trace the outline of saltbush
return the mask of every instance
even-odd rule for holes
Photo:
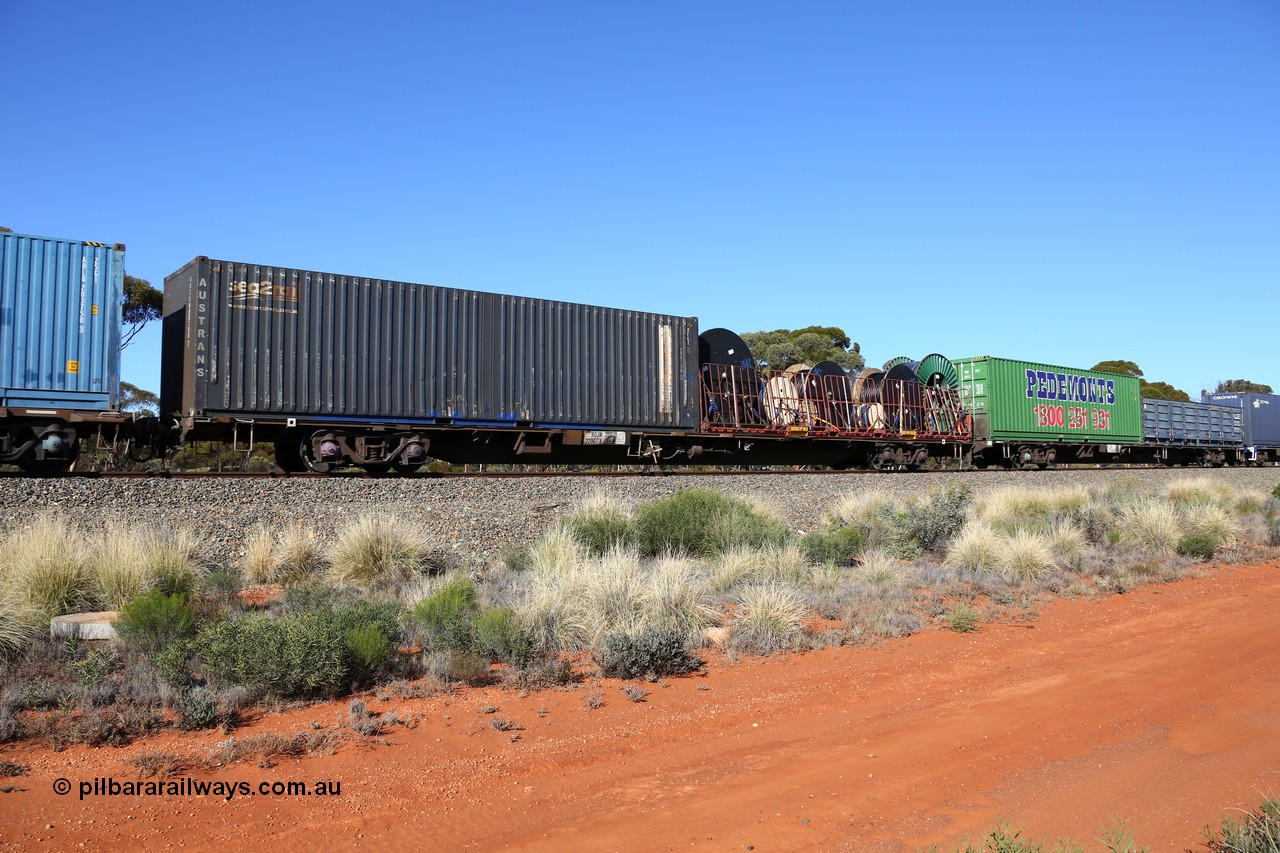
[[[216,695],[211,691],[205,688],[194,688],[183,695],[179,703],[179,724],[183,729],[192,730],[211,727],[218,721],[219,711]]]
[[[196,630],[196,613],[182,594],[166,594],[158,589],[153,589],[146,594],[133,600],[122,609],[114,626],[125,645],[151,657],[165,649],[192,637]]]
[[[701,663],[689,653],[685,634],[680,631],[648,628],[634,635],[622,633],[611,634],[605,638],[598,662],[604,674],[610,677],[632,679],[645,677],[683,674],[698,669]]]
[[[969,506],[972,502],[972,490],[967,484],[949,483],[942,487],[930,489],[927,499],[910,502],[900,519],[904,537],[918,544],[924,551],[943,552],[950,541],[965,525]]]

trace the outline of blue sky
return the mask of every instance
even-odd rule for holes
[[[741,332],[816,324],[843,326],[873,363],[899,355],[996,355],[1084,367],[1108,358],[1134,359],[1148,375],[1193,393],[1226,377],[1280,384],[1274,328],[1280,291],[1280,4],[1270,0],[1123,2],[730,2],[210,3],[39,3],[0,0],[0,72],[6,84],[0,114],[0,223],[23,233],[127,243],[127,270],[156,284],[196,255],[680,314]],[[154,391],[158,386],[159,324],[124,353],[123,378]]]

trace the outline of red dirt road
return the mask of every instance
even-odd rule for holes
[[[1263,793],[1280,794],[1280,564],[1218,569],[1208,576],[1111,597],[1053,603],[1031,624],[989,624],[970,636],[935,629],[876,649],[840,649],[737,663],[712,662],[709,674],[656,684],[644,703],[628,702],[615,681],[526,694],[491,687],[422,700],[370,702],[372,710],[418,716],[415,728],[389,728],[381,745],[343,745],[335,755],[283,760],[265,769],[248,764],[181,774],[212,781],[338,780],[339,797],[78,797],[78,783],[102,776],[134,780],[127,757],[159,747],[201,761],[221,735],[207,733],[171,734],[123,749],[71,749],[59,754],[26,746],[0,752],[0,759],[31,765],[30,775],[1,781],[28,789],[0,795],[0,840],[12,847],[75,848],[238,847],[259,839],[272,849],[332,848],[371,844],[423,850],[802,850],[911,851],[976,837],[1005,815],[1033,839],[1068,837],[1090,845],[1106,825],[1120,817],[1152,851],[1185,850],[1199,844],[1199,828],[1233,808],[1253,809]],[[235,735],[294,731],[314,723],[339,732],[346,705],[340,702],[264,717]],[[518,739],[487,724],[494,715],[521,724]],[[56,796],[51,783],[60,776],[73,782],[70,795]],[[585,700],[595,692],[606,704],[592,711]]]

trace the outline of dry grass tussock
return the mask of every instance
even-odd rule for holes
[[[730,627],[730,641],[735,647],[760,653],[769,653],[790,647],[800,635],[802,622],[807,612],[805,602],[795,589],[779,583],[766,583],[744,587],[736,596],[737,611]]]
[[[733,546],[717,556],[711,564],[711,587],[718,592],[728,592],[745,585],[765,583],[770,581],[794,584],[808,584],[813,576],[813,569],[800,549],[792,545],[780,545],[769,544],[754,548],[744,545]]]
[[[971,522],[951,541],[944,563],[947,567],[971,573],[997,571],[1000,564],[1003,538],[994,528],[983,522]]]
[[[891,555],[879,550],[866,551],[862,556],[857,575],[859,579],[874,586],[881,586],[894,581],[899,577],[899,561]]]
[[[1193,535],[1205,535],[1213,537],[1222,545],[1230,545],[1240,536],[1243,526],[1231,511],[1218,504],[1207,503],[1205,504],[1192,504],[1184,507],[1181,514],[1185,524],[1184,532]]]
[[[1005,538],[997,571],[1009,581],[1031,581],[1039,579],[1047,575],[1057,567],[1048,537],[1028,531],[1019,530]]]
[[[1226,484],[1206,476],[1179,478],[1171,482],[1164,488],[1163,495],[1168,501],[1179,507],[1195,504],[1203,504],[1216,505],[1225,509],[1234,507],[1236,502],[1236,492]]]
[[[544,561],[528,573],[527,587],[516,608],[522,622],[532,628],[545,647],[571,652],[598,647],[607,635],[619,633],[634,635],[648,628],[680,631],[691,639],[719,618],[711,602],[711,574],[701,561],[667,554],[651,560],[625,548],[615,548],[598,557],[587,557],[565,543],[555,532],[536,543],[533,552],[542,552]]]
[[[254,583],[261,584],[276,583],[287,584],[296,582],[323,570],[328,566],[317,533],[311,526],[298,522],[274,530],[264,525],[259,525],[252,529],[245,541],[242,567],[247,577]]]
[[[420,526],[408,519],[372,514],[363,514],[339,530],[330,552],[329,576],[332,580],[363,588],[397,588],[430,568],[430,539]]]
[[[46,622],[55,615],[79,611],[94,604],[91,552],[85,541],[62,515],[51,514],[38,516],[28,524],[10,532],[0,544],[0,588],[26,611],[30,612],[37,623]]]
[[[1083,487],[1070,487],[1055,489],[1019,486],[994,490],[978,497],[975,503],[975,516],[977,520],[999,530],[1010,531],[1043,524],[1053,515],[1082,511],[1090,505],[1092,498],[1089,490]]]
[[[1168,503],[1160,500],[1149,499],[1131,504],[1122,508],[1116,517],[1116,529],[1119,544],[1128,550],[1139,553],[1166,556],[1174,555],[1183,532],[1181,518],[1176,509]]]

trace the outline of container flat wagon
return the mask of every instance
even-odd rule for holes
[[[286,470],[328,470],[335,465],[354,464],[371,469],[416,470],[431,456],[454,462],[613,463],[642,458],[655,444],[651,436],[690,432],[697,425],[697,319],[199,257],[165,279],[161,407],[174,416],[178,441],[215,438],[245,447],[255,441],[275,441],[278,463]]]
[[[125,245],[7,233],[0,233],[0,463],[17,464],[33,472],[55,473],[68,470],[79,455],[80,438],[105,430],[115,433],[130,417],[114,411],[118,393]]]
[[[1142,398],[1144,443],[1141,447],[1130,449],[1133,461],[1165,465],[1182,465],[1193,464],[1217,466],[1243,463],[1244,421],[1241,408],[1218,404],[1147,398]]]
[[[1134,377],[989,356],[955,360],[962,408],[972,419],[972,462],[981,469],[994,464],[1019,468],[1035,466],[1042,469],[1056,463],[1113,461],[1143,441],[1139,381]]]
[[[1247,463],[1263,465],[1280,461],[1280,395],[1259,393],[1220,393],[1202,395],[1203,402],[1230,406],[1240,410],[1243,421],[1243,450]]]

